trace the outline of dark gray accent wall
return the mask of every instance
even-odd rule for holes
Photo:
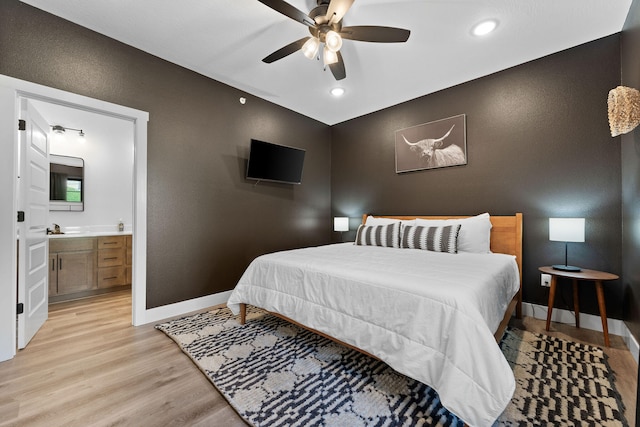
[[[569,263],[621,275],[621,166],[619,141],[610,137],[607,119],[607,93],[620,82],[620,60],[619,35],[614,35],[488,76],[349,121],[332,127],[332,213],[356,218],[364,213],[381,214],[478,214],[486,211],[495,215],[524,214],[524,301],[547,305],[547,289],[541,287],[538,266],[564,262],[564,244],[548,241],[548,217],[586,217],[586,243],[569,245]],[[394,132],[399,129],[466,113],[468,165],[399,174],[395,173]],[[622,318],[623,287],[621,280],[606,284],[607,308],[611,317]],[[594,285],[586,284],[580,288],[581,311],[598,314]],[[557,307],[571,306],[570,283],[565,283],[557,299]]]
[[[251,259],[258,255],[270,251],[327,243],[332,235],[330,208],[330,128],[326,125],[185,69],[99,34],[14,0],[3,0],[0,4],[0,73],[17,78],[149,112],[148,137],[148,198],[147,307],[151,308],[232,289]],[[280,184],[256,183],[244,180],[245,164],[251,138],[307,149],[302,184],[298,186]],[[242,95],[248,99],[244,106],[238,101]]]
[[[622,262],[625,298],[625,319],[630,330],[636,338],[640,338],[640,263],[639,259],[640,251],[640,127],[633,131],[614,140],[621,145],[622,173],[622,232],[623,258]],[[621,44],[621,75],[622,85],[640,89],[640,30],[640,1],[634,0],[632,4],[622,33]]]

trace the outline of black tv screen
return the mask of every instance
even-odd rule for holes
[[[305,150],[266,142],[252,139],[250,149],[249,161],[248,161],[246,178],[261,181],[267,181],[287,183],[300,184],[302,180],[302,174],[305,152]]]

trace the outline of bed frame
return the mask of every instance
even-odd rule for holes
[[[522,213],[517,213],[512,216],[490,216],[492,227],[490,234],[490,248],[492,252],[514,255],[518,266],[520,277],[520,288],[508,306],[503,319],[494,335],[497,342],[500,341],[515,309],[517,319],[522,317],[522,227],[523,222],[522,217]],[[328,335],[307,327],[285,316],[275,313],[270,313],[294,324],[339,343],[347,347],[358,351],[371,357],[378,358],[358,348],[336,339]],[[418,218],[423,219],[460,219],[469,217],[467,216],[375,216],[381,218],[385,218],[405,220],[410,220]],[[240,323],[244,324],[246,320],[246,303],[240,304]],[[364,224],[368,215],[363,215],[362,223]]]

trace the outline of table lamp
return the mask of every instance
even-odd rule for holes
[[[579,267],[567,265],[567,252],[568,242],[585,242],[585,218],[549,218],[549,240],[565,242],[565,265],[554,265],[551,267],[557,270],[578,272],[582,269]]]
[[[345,231],[349,231],[349,218],[347,217],[334,217],[334,231],[345,232]]]

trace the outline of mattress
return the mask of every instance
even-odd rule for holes
[[[240,303],[250,304],[282,315],[376,356],[399,372],[433,387],[438,392],[443,405],[470,425],[490,426],[505,409],[515,391],[515,380],[511,369],[496,343],[494,335],[510,302],[519,289],[519,274],[515,256],[501,254],[441,253],[415,249],[400,249],[345,243],[278,252],[258,257],[249,265],[228,300],[228,307],[238,315]]]

